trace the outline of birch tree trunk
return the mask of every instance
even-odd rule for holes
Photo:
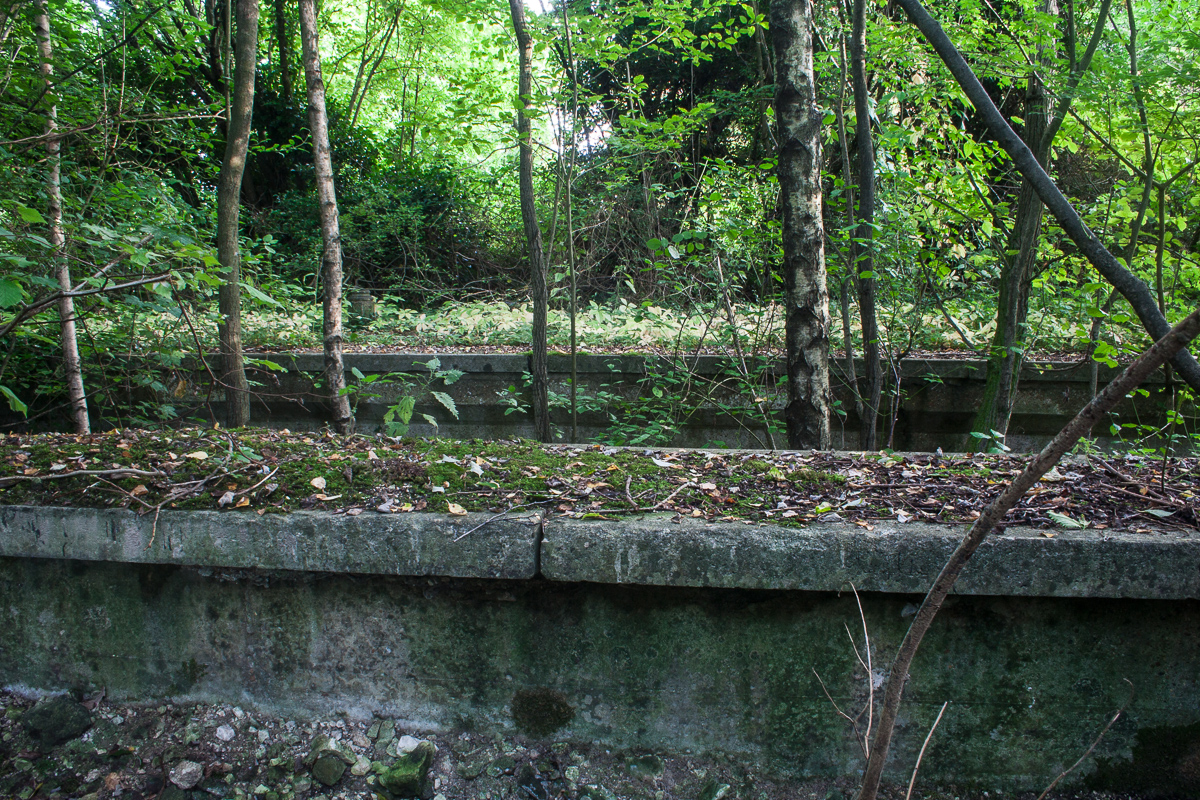
[[[249,387],[245,372],[241,332],[240,281],[240,252],[238,238],[241,187],[247,156],[253,107],[259,9],[257,0],[236,0],[236,31],[234,83],[231,98],[225,152],[218,183],[218,258],[226,273],[225,283],[219,289],[219,333],[223,380],[226,399],[226,424],[230,428],[246,426],[250,420]]]
[[[788,402],[785,412],[789,448],[831,448],[829,365],[829,315],[823,240],[820,136],[823,116],[817,104],[813,69],[812,8],[811,0],[772,0],[770,26],[775,55],[776,86],[775,107],[778,130],[778,173],[783,209],[783,236],[786,318],[785,324]]]
[[[345,367],[343,361],[342,293],[343,273],[339,219],[329,139],[324,86],[321,70],[314,0],[299,0],[299,13],[308,103],[308,118],[312,137],[320,222],[323,245],[322,265],[324,376],[329,396],[335,429],[342,434],[352,434],[355,422],[346,391]]]
[[[535,436],[541,442],[551,442],[548,406],[547,334],[548,289],[542,239],[537,217],[533,183],[533,152],[530,120],[526,110],[532,93],[532,67],[533,43],[526,24],[524,0],[509,0],[511,15],[519,53],[519,79],[518,88],[520,104],[517,121],[520,160],[519,167],[520,202],[528,252],[533,313],[531,373],[532,377],[532,405]]]
[[[53,53],[46,0],[38,0],[34,22],[40,65],[40,72],[46,87],[46,96],[49,103],[45,123],[47,160],[46,184],[49,230],[48,240],[52,246],[56,275],[61,290],[66,294],[73,290],[69,266],[65,253],[65,238],[62,215],[60,139],[57,135],[57,115],[56,96],[53,90]],[[73,297],[65,296],[58,301],[65,375],[73,425],[75,433],[86,434],[91,431],[86,397],[82,378],[81,363],[77,341]]]

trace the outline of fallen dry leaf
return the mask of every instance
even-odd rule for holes
[[[186,454],[185,457],[199,461],[207,460],[208,456],[207,451],[193,451],[193,452]]]
[[[310,481],[310,485],[319,490],[324,490],[326,487],[326,480],[322,477],[319,476],[314,478]]]
[[[449,514],[453,516],[463,516],[467,515],[467,511],[460,505],[456,503],[450,502],[447,504],[448,508]]]
[[[235,505],[235,508],[241,508],[249,506],[251,502],[248,497],[242,496]]]

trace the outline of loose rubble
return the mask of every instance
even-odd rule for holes
[[[597,745],[565,741],[530,741],[518,736],[408,731],[394,719],[284,718],[228,705],[187,702],[150,704],[109,703],[99,698],[45,697],[0,690],[0,798],[22,800],[53,798],[148,800],[407,800],[718,800],[850,800],[853,783],[827,780],[783,781],[760,774],[754,764],[723,756],[609,750]],[[927,788],[914,796],[932,800],[1031,800],[1034,795]],[[1129,795],[1066,792],[1051,797],[1096,800],[1125,800]],[[904,787],[893,787],[881,795],[885,800],[904,798]]]

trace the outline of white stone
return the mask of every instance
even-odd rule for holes
[[[233,728],[228,725],[220,725],[216,731],[216,735],[219,740],[225,742],[229,742],[233,740],[236,734]]]
[[[352,775],[360,777],[367,774],[371,769],[371,763],[369,759],[362,755],[359,755],[350,770]]]
[[[189,790],[195,787],[203,778],[203,768],[201,764],[188,760],[183,760],[170,770],[169,775],[170,781],[178,787],[185,790]]]
[[[399,738],[396,745],[396,750],[399,755],[404,755],[409,753],[416,749],[420,744],[420,740],[410,735],[404,735]]]

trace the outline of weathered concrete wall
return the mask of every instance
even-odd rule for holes
[[[453,541],[487,517],[448,521],[431,517],[305,515],[294,520],[227,513],[163,514],[149,549],[149,521],[124,512],[5,508],[0,517],[0,681],[49,689],[106,687],[112,698],[181,696],[251,703],[292,713],[315,709],[393,715],[424,728],[512,729],[511,700],[519,688],[563,693],[575,712],[553,739],[581,738],[627,748],[716,750],[758,760],[778,773],[851,774],[860,766],[858,753],[813,670],[844,709],[865,700],[865,678],[845,634],[861,630],[854,596],[832,592],[846,577],[880,590],[861,594],[878,671],[905,632],[919,589],[955,534],[935,529],[879,530],[874,538],[820,525],[799,532],[744,526],[551,522],[539,548],[535,523],[489,524]],[[903,780],[940,705],[952,701],[921,770],[927,778],[996,787],[1039,789],[1080,755],[1127,695],[1127,678],[1138,691],[1129,709],[1074,779],[1200,791],[1200,610],[1195,538],[1154,534],[1137,537],[1057,536],[1051,540],[1011,530],[964,575],[964,594],[951,598],[921,651],[908,686],[892,776]],[[436,576],[449,563],[459,577]],[[272,569],[245,569],[259,558]]]
[[[679,404],[686,411],[672,445],[706,448],[719,441],[730,447],[768,447],[762,424],[718,408],[749,410],[747,391],[730,377],[737,373],[730,358],[703,355],[678,364],[659,357],[583,355],[579,357],[580,440],[602,439],[611,422],[603,407],[612,408],[613,398],[651,402],[652,388],[657,385],[670,394],[686,372],[692,375],[693,400]],[[985,363],[977,360],[943,359],[906,359],[900,365],[902,395],[895,425],[894,446],[898,450],[931,451],[940,447],[947,452],[963,449],[984,390]],[[461,438],[493,438],[533,435],[530,416],[513,412],[500,398],[512,386],[523,403],[528,403],[522,376],[529,371],[528,356],[515,354],[442,354],[442,367],[462,370],[467,375],[451,387],[432,386],[453,396],[459,412],[457,421],[425,391],[418,393],[418,406],[411,432],[415,435],[433,435],[434,429],[421,420],[424,412],[438,419],[441,434]],[[1024,369],[1006,443],[1017,451],[1036,450],[1052,437],[1089,399],[1089,365],[1060,363]],[[263,384],[252,409],[254,423],[296,429],[316,429],[328,423],[328,412],[311,379],[321,371],[321,356],[280,354],[271,358],[289,371],[285,373],[261,371],[255,377]],[[423,365],[431,354],[347,354],[346,365],[368,375],[406,375],[415,380],[429,376]],[[377,382],[365,388],[356,408],[361,430],[377,431],[388,408],[405,390],[397,383]],[[856,448],[858,425],[853,397],[841,376],[842,363],[833,363],[835,398],[849,414],[834,420],[835,445],[843,450]],[[1160,424],[1162,417],[1161,376],[1150,380],[1151,397],[1125,400],[1112,419],[1123,424]],[[182,415],[218,413],[198,405],[207,400],[221,400],[221,391],[210,392],[200,373],[186,398],[163,397],[161,401],[177,405]],[[765,385],[754,392],[767,398],[781,425],[783,399],[776,388],[783,364],[765,360],[751,366],[762,371]],[[551,391],[564,399],[569,393],[570,359],[554,354],[549,359]],[[569,433],[569,413],[561,406],[553,411],[554,424],[563,436]],[[1112,378],[1117,370],[1100,367],[1100,386]],[[1106,422],[1095,429],[1102,442],[1110,442]],[[1195,409],[1184,408],[1185,416],[1195,416]]]

